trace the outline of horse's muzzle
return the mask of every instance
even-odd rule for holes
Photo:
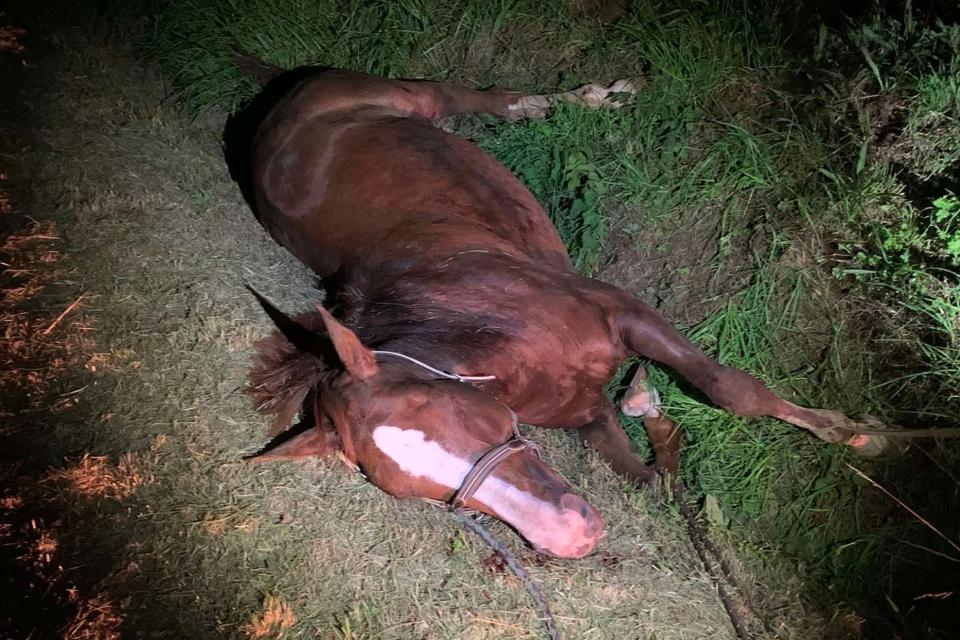
[[[549,526],[556,525],[548,540],[541,545],[535,545],[540,552],[559,558],[581,558],[590,553],[604,533],[602,518],[597,510],[580,497],[573,494],[565,494],[560,500],[562,511],[556,523],[545,523]]]

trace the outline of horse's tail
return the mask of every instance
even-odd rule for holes
[[[230,53],[230,57],[234,64],[242,71],[262,86],[263,86],[288,70],[266,62],[256,56],[241,49],[238,45],[234,44],[231,48]]]

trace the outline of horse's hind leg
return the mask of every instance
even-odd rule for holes
[[[655,311],[643,304],[631,299],[616,320],[626,345],[631,351],[670,366],[705,393],[715,404],[739,416],[771,416],[807,430],[826,442],[847,444],[863,455],[879,455],[886,443],[883,436],[856,434],[858,427],[877,428],[877,422],[859,423],[839,412],[801,407],[781,399],[754,377],[739,369],[723,366],[708,357]]]
[[[480,91],[449,83],[398,81],[380,81],[394,84],[402,89],[403,94],[396,94],[401,103],[410,110],[433,119],[437,119],[464,113],[486,113],[507,119],[536,118],[545,117],[552,106],[565,102],[592,108],[620,108],[629,95],[637,92],[634,84],[626,80],[620,80],[607,87],[590,83],[572,91],[553,94],[525,95],[496,88]]]
[[[603,108],[618,109],[625,104],[629,96],[637,92],[635,84],[627,80],[619,80],[607,87],[591,83],[570,91],[552,94],[521,96],[514,102],[508,106],[508,113],[506,117],[510,119],[529,118],[544,118],[552,106],[564,102],[591,108]]]

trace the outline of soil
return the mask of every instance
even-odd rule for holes
[[[597,278],[619,286],[658,310],[673,322],[683,327],[695,326],[727,304],[732,296],[748,285],[755,268],[751,258],[768,242],[763,228],[745,224],[746,233],[730,234],[728,247],[721,247],[721,216],[713,212],[692,212],[680,220],[661,221],[621,205],[612,211],[613,227],[604,264],[597,274]],[[640,229],[628,231],[616,220],[648,220]]]
[[[217,129],[190,123],[180,112],[164,79],[139,63],[135,52],[101,23],[60,26],[48,16],[18,22],[27,29],[22,56],[0,51],[3,75],[14,83],[0,114],[0,151],[11,210],[4,214],[3,354],[0,496],[0,560],[4,572],[0,632],[4,637],[131,638],[289,637],[356,638],[532,638],[544,635],[525,590],[509,575],[490,570],[489,549],[458,530],[447,514],[421,503],[395,501],[334,460],[250,466],[240,459],[263,445],[268,424],[253,412],[241,390],[252,343],[271,328],[244,286],[249,283],[290,311],[306,308],[320,298],[311,275],[261,230],[227,172]],[[544,587],[564,634],[571,638],[733,638],[727,614],[687,539],[680,518],[649,495],[625,489],[619,478],[562,432],[533,432],[550,462],[604,514],[608,533],[597,556],[574,562],[540,561],[505,526],[491,525]],[[602,277],[658,298],[688,324],[709,311],[695,290],[680,290],[668,274],[689,268],[692,282],[709,281],[711,227],[705,222],[701,233],[681,233],[629,245],[622,240]],[[798,597],[796,584],[771,589],[758,611],[782,637],[824,637],[824,627]],[[735,282],[712,289],[719,295]]]

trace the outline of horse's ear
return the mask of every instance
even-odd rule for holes
[[[320,328],[305,326],[279,309],[271,302],[254,289],[248,285],[247,288],[254,296],[263,309],[273,322],[279,332],[298,350],[304,353],[313,355],[323,360],[325,355],[322,348],[318,346],[318,336],[316,332]]]
[[[348,373],[361,380],[366,380],[378,374],[379,369],[372,351],[364,347],[354,332],[340,323],[321,305],[317,305],[317,309],[320,314],[336,352]]]

